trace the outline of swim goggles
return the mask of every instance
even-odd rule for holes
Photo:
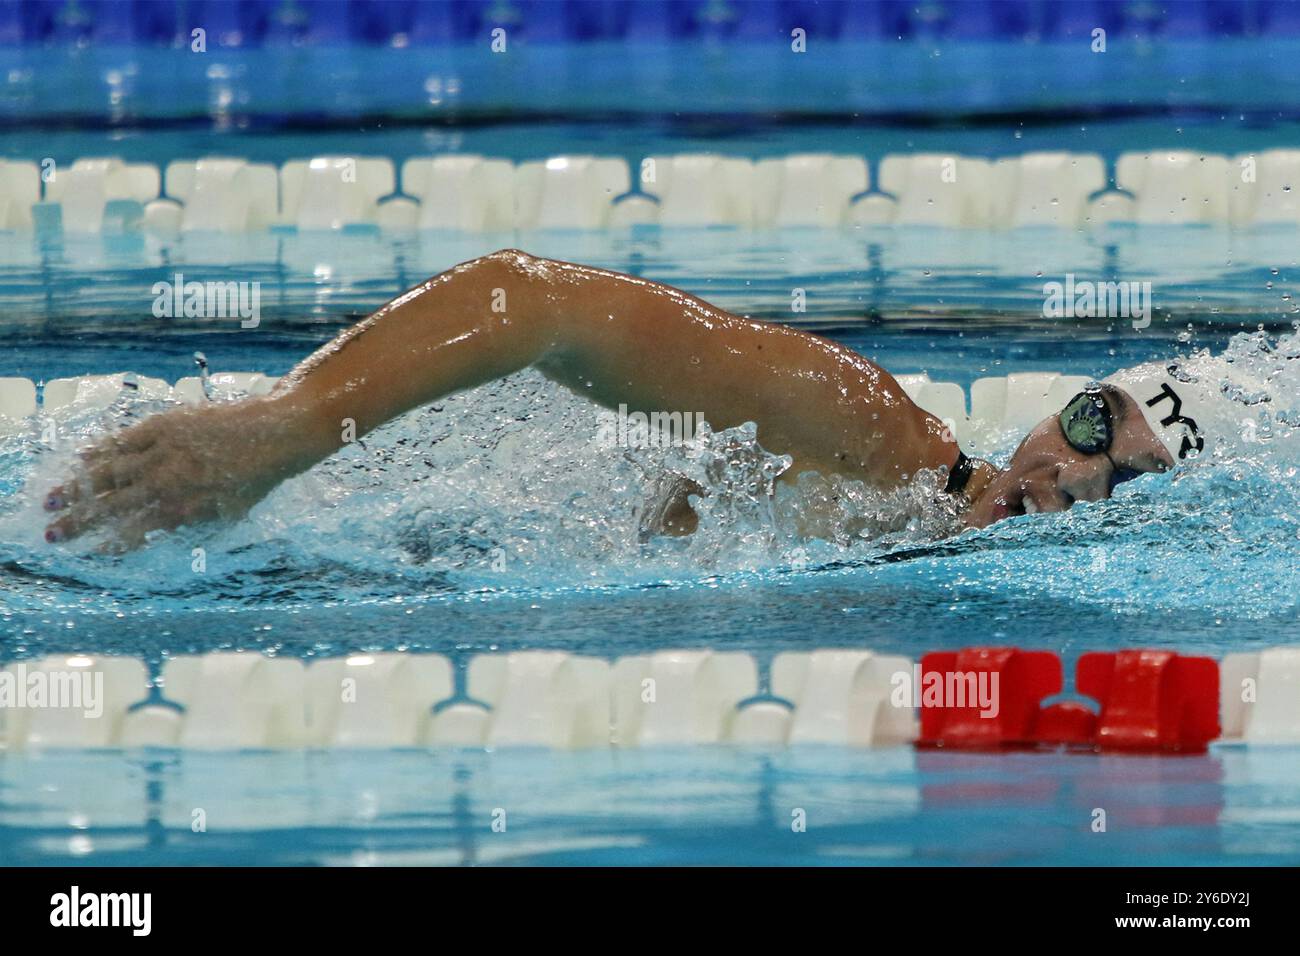
[[[1130,469],[1120,468],[1108,454],[1114,438],[1114,422],[1112,412],[1103,397],[1101,386],[1093,384],[1075,396],[1065,407],[1059,416],[1059,422],[1063,435],[1072,448],[1086,455],[1106,454],[1112,466],[1111,487],[1138,476],[1140,472]]]
[[[1076,395],[1065,407],[1058,417],[1066,441],[1076,450],[1087,456],[1108,452],[1113,440],[1114,426],[1112,414],[1102,395],[1100,386],[1092,385]]]

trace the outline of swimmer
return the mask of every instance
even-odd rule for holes
[[[1065,511],[1076,502],[1106,499],[1120,481],[1171,468],[1194,440],[1203,443],[1188,395],[1165,401],[1162,389],[1187,389],[1158,366],[1144,367],[1088,389],[1028,433],[1005,469],[963,455],[942,422],[913,403],[892,376],[863,356],[824,338],[791,328],[732,315],[682,291],[640,278],[506,250],[459,265],[397,297],[304,360],[266,396],[167,411],[107,437],[82,453],[76,473],[45,496],[44,508],[57,514],[46,529],[46,540],[59,543],[91,531],[105,532],[118,548],[138,547],[149,532],[215,520],[234,521],[283,481],[310,468],[342,447],[349,420],[358,438],[404,412],[528,367],[606,407],[638,410],[693,409],[718,430],[753,421],[763,448],[794,459],[781,481],[808,471],[841,475],[881,490],[899,487],[927,468],[946,474],[946,491],[964,502],[963,525],[978,528],[1015,514]],[[664,518],[664,531],[686,534],[695,524],[685,493]]]

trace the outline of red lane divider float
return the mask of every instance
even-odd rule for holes
[[[1201,753],[1219,734],[1219,664],[1211,658],[1181,656],[1169,651],[1138,650],[1082,654],[1076,668],[1075,690],[1095,702],[1095,708],[1072,700],[1044,706],[1044,700],[1063,692],[1063,667],[1056,653],[1005,648],[969,648],[959,651],[927,653],[921,660],[920,713],[921,732],[916,746],[987,750],[1060,746],[1140,753]]]

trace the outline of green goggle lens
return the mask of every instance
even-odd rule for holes
[[[1084,454],[1098,454],[1109,450],[1113,435],[1111,413],[1101,394],[1100,389],[1090,388],[1076,395],[1066,406],[1059,416],[1060,425],[1067,442],[1075,449]]]

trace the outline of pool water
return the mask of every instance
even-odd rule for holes
[[[1208,756],[1173,758],[917,753],[908,748],[855,751],[812,747],[776,754],[719,747],[635,752],[319,752],[304,754],[51,753],[0,761],[0,859],[12,864],[153,865],[1029,865],[1033,864],[1132,865],[1294,864],[1300,856],[1300,802],[1294,788],[1300,757],[1296,748],[1216,748]],[[1094,830],[1098,808],[1105,810],[1105,831]]]
[[[43,543],[40,494],[66,471],[76,446],[156,408],[129,404],[66,419],[52,448],[37,428],[0,438],[0,663],[73,651],[136,655],[156,668],[166,656],[238,648],[312,659],[368,649],[437,652],[462,663],[476,653],[547,647],[607,658],[671,647],[745,650],[764,662],[778,652],[845,646],[909,655],[986,643],[1053,650],[1071,667],[1081,652],[1152,646],[1211,656],[1294,643],[1300,611],[1300,463],[1279,415],[1279,441],[1123,485],[1113,499],[945,539],[946,524],[921,511],[923,496],[856,496],[839,541],[800,541],[784,519],[815,486],[782,492],[775,509],[740,495],[706,513],[703,530],[689,541],[643,540],[636,517],[664,455],[625,457],[594,447],[590,405],[527,373],[405,416],[279,489],[234,527],[171,534],[121,558]],[[1183,864],[1300,863],[1300,749],[1216,746],[1205,756],[1171,758],[924,753],[905,748],[697,749],[604,752],[6,753],[0,760],[0,863],[564,863]],[[363,231],[329,235],[51,237],[0,233],[0,375],[42,379],[130,370],[170,381],[193,373],[192,353],[204,351],[213,369],[281,373],[344,326],[426,276],[505,245],[674,283],[734,311],[814,328],[895,371],[961,383],[1026,370],[1092,375],[1207,348],[1267,377],[1275,407],[1300,424],[1294,231],[1108,227],[1093,232],[893,229],[750,233],[724,229],[394,237]],[[320,51],[226,53],[197,72],[173,51],[0,52],[3,155],[32,159],[111,154],[155,162],[219,151],[265,161],[328,152],[407,156],[451,149],[525,158],[577,151],[628,155],[707,148],[753,156],[822,150],[870,155],[941,148],[995,156],[1041,148],[1116,151],[1171,146],[1239,152],[1293,139],[1293,41],[1152,46],[1063,68],[1062,49],[1044,46],[1031,70],[1000,47],[948,44],[838,48],[819,82],[783,82],[761,54],[740,62],[710,46],[652,51],[533,52],[516,73],[489,74],[470,56],[436,61],[366,50],[323,64]],[[1153,282],[1153,324],[1043,319],[1043,283],[1068,273]],[[151,285],[178,272],[262,283],[262,325],[153,318]],[[461,79],[437,124],[402,115],[402,88]],[[750,436],[735,432],[705,441],[695,464],[731,454],[750,477],[771,458]],[[87,90],[132,57],[143,65],[117,77],[126,106],[114,119]],[[550,118],[529,75],[554,67],[568,115]],[[713,78],[693,109],[678,108],[682,63]],[[313,83],[261,81],[285,62]],[[349,100],[360,75],[379,103]],[[207,549],[207,573],[192,573],[191,548]],[[807,312],[791,312],[792,290],[806,290]],[[1107,832],[1092,831],[1095,809],[1107,810]],[[793,811],[806,811],[807,832],[791,831]],[[492,831],[494,809],[507,812],[506,833]]]

